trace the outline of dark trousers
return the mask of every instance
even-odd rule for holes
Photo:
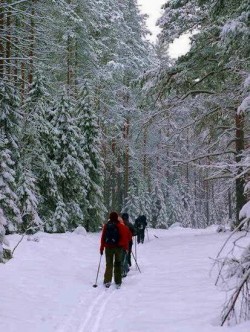
[[[128,265],[131,266],[132,265],[131,261],[131,257],[132,249],[133,242],[132,239],[129,243],[129,247],[127,261],[128,259]]]
[[[105,248],[106,265],[106,269],[104,275],[104,283],[108,283],[112,281],[113,272],[114,270],[114,280],[116,284],[121,284],[122,282],[122,248],[118,247],[114,248]]]
[[[137,243],[143,243],[144,241],[145,233],[145,229],[139,229],[137,233]]]

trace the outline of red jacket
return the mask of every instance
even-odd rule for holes
[[[107,225],[105,224],[103,227],[101,238],[100,252],[101,251],[103,251],[106,247],[110,248],[121,247],[125,250],[128,250],[129,238],[128,231],[129,231],[128,227],[123,224],[119,222],[118,221],[117,225],[119,232],[120,237],[117,245],[114,245],[105,243],[105,233]]]

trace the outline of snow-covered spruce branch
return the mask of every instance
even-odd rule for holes
[[[249,218],[244,218],[234,230],[232,231],[230,235],[226,240],[219,251],[216,257],[216,259],[218,259],[224,249],[226,245],[235,233],[240,230],[245,223],[249,221]]]
[[[248,224],[250,218],[246,216],[234,230],[226,240],[223,244],[214,261],[214,265],[219,263],[219,270],[215,285],[217,285],[220,279],[225,286],[228,281],[234,281],[230,287],[227,286],[227,291],[231,291],[233,292],[224,307],[221,316],[221,327],[234,315],[237,322],[237,318],[246,320],[250,318],[249,306],[250,296],[249,292],[250,270],[250,245],[243,247],[236,243],[248,234],[247,228],[243,236],[242,234],[233,241],[231,250],[228,252],[226,257],[219,259],[223,250],[230,240],[235,233],[241,229],[244,224]],[[239,248],[244,250],[240,258],[232,256],[234,249],[236,246]]]
[[[167,78],[164,82],[164,84],[162,84],[163,86],[159,91],[157,95],[155,100],[154,105],[155,106],[158,101],[161,100],[161,99],[164,95],[165,90],[165,86],[167,86],[171,80],[173,76],[174,77],[178,72],[176,71],[172,73],[168,73],[168,77]]]
[[[235,154],[235,151],[231,150],[227,150],[229,151],[223,151],[215,153],[210,153],[199,156],[196,157],[188,160],[174,160],[180,164],[186,164],[194,162],[205,158],[218,156],[228,154]]]
[[[216,93],[214,91],[204,90],[191,90],[182,97],[181,96],[181,100],[183,100],[187,98],[187,97],[191,95],[204,94],[208,94],[212,95]]]
[[[250,279],[250,268],[248,268],[248,269],[243,276],[241,282],[234,292],[231,296],[224,310],[224,312],[222,316],[222,320],[221,325],[222,327],[226,321],[229,317],[232,312],[234,311],[236,303],[241,293],[243,293],[243,288],[246,287],[247,293],[247,298],[245,299],[246,303],[246,307],[248,306],[249,302],[249,296],[248,287],[249,289],[248,283]],[[241,307],[241,311],[245,309]],[[248,318],[250,317],[245,317]]]
[[[224,68],[218,71],[212,71],[208,73],[204,76],[196,81],[192,86],[192,88],[197,85],[204,81],[204,80],[210,76],[215,75],[213,74],[217,74],[224,71],[228,70],[228,68]]]
[[[225,267],[229,264],[229,260],[228,258],[223,258],[220,260],[219,261],[219,256],[220,256],[225,247],[228,242],[232,237],[243,225],[249,221],[249,218],[246,218],[241,221],[241,222],[232,232],[228,238],[226,240],[221,248],[214,261],[214,265],[219,263],[220,265],[218,275],[215,282],[215,286],[217,285],[219,281],[222,277],[222,272]],[[236,243],[234,242],[240,239],[238,239],[233,242]],[[246,236],[247,232],[246,233],[244,236]],[[232,262],[232,258],[230,261],[231,262]],[[238,259],[237,262],[238,263],[239,263]],[[243,237],[242,235],[241,238]],[[235,259],[234,261],[236,261]]]
[[[30,0],[21,0],[17,1],[13,3],[4,4],[3,7],[4,8],[10,8],[15,6],[29,1]]]
[[[172,111],[177,107],[181,105],[182,103],[180,99],[177,100],[177,101],[172,104],[170,101],[169,104],[164,106],[163,110],[158,109],[160,110],[155,111],[155,113],[151,115],[145,120],[140,129],[137,136],[137,140],[140,135],[143,129],[147,128],[154,122],[155,118],[162,116],[167,113],[166,112],[166,108],[168,112]],[[191,127],[197,123],[203,120],[214,113],[218,112],[220,109],[220,107],[216,107],[216,108],[205,114],[194,119],[194,120],[179,128],[177,130],[174,135],[170,136],[169,140],[186,129]]]
[[[31,60],[31,57],[10,57],[8,58],[4,57],[0,57],[0,60],[9,60],[7,61],[16,60],[27,61]]]

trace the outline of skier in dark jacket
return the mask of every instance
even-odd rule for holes
[[[145,230],[147,225],[146,217],[145,215],[141,215],[135,220],[135,224],[134,225],[136,230],[137,236],[137,243],[143,243],[144,241],[145,234]]]
[[[132,223],[129,222],[129,217],[128,213],[123,213],[122,216],[123,221],[125,225],[129,228],[130,234],[129,240],[129,244],[127,258],[127,262],[130,267],[131,265],[131,257],[133,242],[133,236],[137,235],[136,234],[135,229]]]

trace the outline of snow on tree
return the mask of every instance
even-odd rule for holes
[[[221,326],[225,324],[233,324],[242,322],[250,319],[249,307],[250,299],[249,289],[250,285],[250,245],[241,246],[240,241],[248,232],[248,230],[245,231],[245,235],[239,234],[234,240],[229,252],[225,253],[226,242],[234,235],[237,233],[235,229],[234,232],[230,235],[218,254],[215,261],[219,267],[219,271],[216,282],[216,285],[220,285],[224,291],[227,291],[228,295],[227,300],[223,307],[221,314]],[[241,217],[245,219],[241,222],[249,224],[250,217],[249,210],[249,203],[242,210]],[[224,255],[222,255],[224,249]]]
[[[151,194],[148,190],[146,186],[147,185],[141,186],[143,187],[138,186],[138,197],[140,209],[140,214],[146,216],[148,225],[149,226],[151,227],[151,220],[152,216],[151,212],[151,207],[152,201]]]
[[[172,155],[172,162],[169,158],[167,164],[168,170],[178,170],[181,177],[185,174],[187,184],[188,196],[192,197],[195,208],[195,217],[196,221],[193,225],[198,224],[198,220],[203,220],[202,224],[218,223],[226,217],[226,205],[232,206],[234,224],[237,228],[239,212],[245,202],[243,190],[244,182],[242,168],[242,160],[244,153],[245,132],[244,126],[248,127],[245,119],[235,111],[242,102],[243,84],[248,71],[247,59],[248,47],[245,42],[236,42],[235,35],[242,36],[236,40],[246,40],[248,35],[246,16],[247,8],[247,2],[243,0],[236,5],[234,1],[230,1],[227,5],[220,1],[199,1],[195,0],[183,1],[168,1],[164,6],[164,13],[158,22],[162,30],[159,47],[166,50],[174,39],[188,33],[193,33],[191,37],[191,49],[187,54],[177,59],[175,63],[161,61],[161,66],[155,76],[158,80],[154,79],[155,85],[147,84],[151,87],[149,91],[156,101],[160,111],[154,115],[153,120],[160,128],[166,132],[166,154]],[[222,190],[220,203],[215,194],[220,187]],[[241,23],[232,24],[230,30],[228,24],[236,21]],[[234,194],[227,197],[226,192]]]
[[[23,232],[27,232],[32,233],[38,230],[43,228],[43,223],[38,214],[38,201],[39,197],[36,191],[37,189],[37,182],[33,174],[29,170],[24,167],[19,177],[19,186],[17,190],[17,193],[21,210],[22,221],[21,228]]]
[[[55,211],[53,217],[52,216],[50,227],[47,226],[47,230],[54,233],[62,233],[66,232],[69,228],[69,223],[70,217],[68,213],[67,212],[67,208],[63,201],[59,198],[58,202],[57,202]]]
[[[19,153],[18,135],[20,134],[20,127],[21,117],[19,114],[19,100],[15,90],[12,86],[3,81],[0,84],[0,107],[1,111],[0,118],[0,156],[1,154],[0,163],[0,205],[8,221],[8,223],[6,227],[8,232],[13,232],[17,230],[17,226],[21,222],[18,198],[16,194],[16,190],[17,186],[16,181],[16,165],[18,161]]]
[[[159,183],[159,180],[156,180],[153,184],[153,189],[151,195],[151,202],[150,206],[151,210],[150,212],[151,218],[151,223],[152,227],[157,228],[163,227],[166,228],[168,227],[168,220],[167,205],[166,207],[167,200],[164,196],[163,190],[162,189]]]
[[[15,163],[12,159],[12,155],[10,150],[6,147],[7,143],[6,142],[7,140],[0,136],[0,197],[0,206],[4,213],[7,218],[8,222],[6,226],[8,232],[15,232],[18,226],[21,222],[21,217],[19,207],[18,196],[17,198],[16,191],[15,172],[14,167]]]
[[[103,203],[103,193],[104,167],[103,158],[101,154],[101,141],[100,128],[98,124],[98,119],[95,113],[94,104],[91,100],[91,97],[86,83],[82,85],[78,96],[76,108],[77,118],[78,125],[84,137],[83,146],[82,146],[84,153],[86,156],[84,163],[84,167],[85,171],[88,176],[88,182],[86,186],[86,200],[83,205],[85,226],[86,230],[96,230],[101,223],[103,222],[106,209]]]
[[[18,211],[17,202],[17,197],[13,190],[11,188],[14,182],[14,178],[13,175],[15,174],[12,168],[11,167],[14,163],[11,159],[11,154],[10,150],[6,149],[0,151],[1,157],[1,165],[0,182],[1,194],[0,199],[1,205],[7,213],[11,215],[11,212],[13,212],[13,216],[18,215],[19,209]],[[10,228],[8,229],[13,230],[15,226],[12,224],[7,226]],[[1,146],[2,148],[2,143]]]
[[[3,244],[7,244],[5,237],[5,226],[7,225],[7,221],[5,217],[2,209],[0,207],[0,263],[4,262],[3,255]]]
[[[85,141],[81,132],[77,124],[73,106],[65,90],[58,103],[55,107],[54,116],[51,120],[53,127],[54,125],[55,140],[51,152],[51,164],[53,168],[53,177],[56,184],[56,192],[53,200],[54,208],[63,207],[67,212],[65,215],[63,224],[65,229],[73,229],[83,222],[83,212],[81,205],[86,199],[88,179],[88,175],[84,167],[88,157],[84,150]],[[62,231],[62,226],[58,218],[52,217],[50,227],[54,232],[57,226],[52,224],[56,219],[60,231]],[[66,224],[66,219],[68,220]]]
[[[124,203],[125,203],[122,210],[122,213],[125,212],[129,214],[130,220],[132,222],[141,214],[140,203],[138,195],[136,186],[132,185],[131,185],[129,189],[127,198],[126,198]]]
[[[22,106],[22,110],[24,115],[20,136],[21,143],[20,148],[20,156],[17,169],[18,185],[17,194],[19,198],[20,207],[23,221],[22,226],[22,231],[24,231],[33,229],[33,233],[37,229],[41,228],[42,222],[39,216],[39,202],[41,198],[39,194],[39,185],[37,179],[41,173],[45,171],[44,163],[43,161],[47,159],[46,154],[46,147],[41,144],[43,144],[41,135],[42,127],[44,131],[45,122],[44,109],[49,106],[45,99],[49,96],[44,84],[45,79],[39,71],[34,73],[32,82],[26,99]]]

